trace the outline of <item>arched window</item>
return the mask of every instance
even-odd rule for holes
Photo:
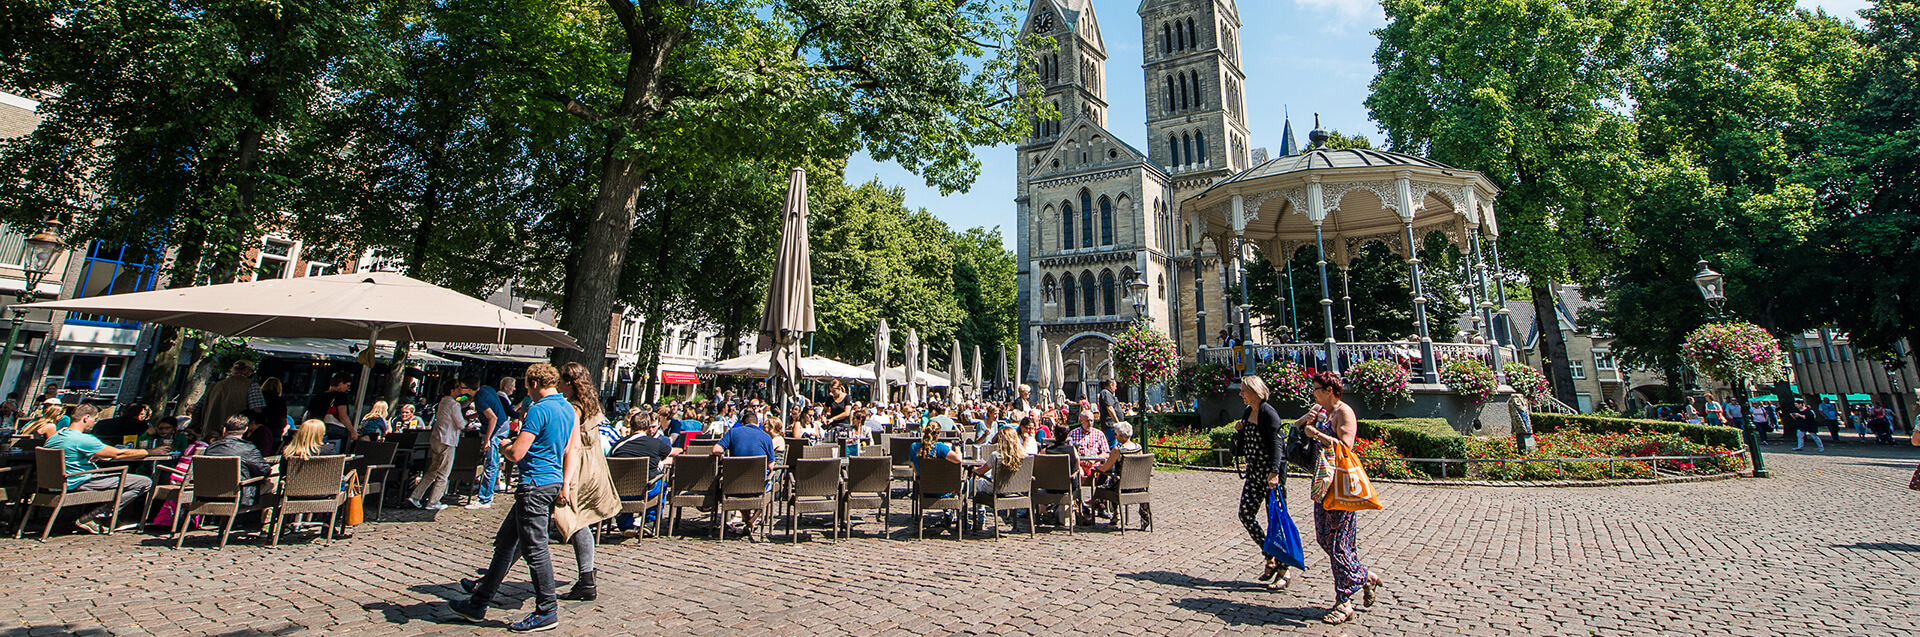
[[[1044,301],[1055,301],[1055,298],[1050,295],[1057,293],[1056,285],[1057,285],[1055,278],[1051,274],[1047,274],[1044,278],[1041,284],[1041,291],[1048,296],[1043,298]]]
[[[1116,280],[1111,270],[1105,270],[1100,277],[1101,295],[1103,315],[1108,316],[1116,315]]]
[[[1090,271],[1082,273],[1080,283],[1083,305],[1085,309],[1084,315],[1094,316],[1098,306],[1098,292],[1094,278]]]
[[[1204,94],[1201,88],[1201,83],[1197,71],[1191,72],[1194,101],[1193,107],[1197,109],[1205,109]]]
[[[1170,166],[1178,166],[1180,154],[1178,140],[1171,132],[1168,137],[1168,145],[1169,153],[1167,163]]]
[[[1170,54],[1173,50],[1173,39],[1171,27],[1169,23],[1163,23],[1162,55]]]
[[[1187,28],[1187,38],[1191,47],[1196,49],[1200,48],[1200,43],[1198,39],[1194,21],[1189,17],[1186,22]]]
[[[1112,203],[1105,195],[1100,198],[1100,225],[1101,245],[1109,246],[1114,244]]]
[[[1195,139],[1195,144],[1197,151],[1197,163],[1203,163],[1207,162],[1208,154],[1204,132],[1196,132]]]
[[[1157,283],[1156,287],[1157,297],[1163,301],[1165,298],[1165,276],[1163,274],[1157,276]]]
[[[1188,78],[1184,72],[1179,74],[1179,108],[1184,109],[1188,108],[1190,104],[1190,92]]]
[[[1071,204],[1063,202],[1062,208],[1060,229],[1062,238],[1061,249],[1073,249],[1075,236],[1074,229],[1074,211]]]
[[[1185,51],[1187,46],[1184,29],[1179,28],[1176,20],[1175,37],[1176,50]]]
[[[1076,283],[1075,279],[1070,273],[1062,277],[1061,289],[1063,301],[1063,317],[1076,317],[1076,306],[1078,299],[1076,292]]]
[[[1170,112],[1174,110],[1174,97],[1176,93],[1174,79],[1172,75],[1167,75],[1165,78],[1166,88],[1163,94],[1164,100],[1165,110]]]
[[[1081,205],[1082,247],[1094,247],[1094,222],[1091,196],[1088,190],[1083,189],[1080,194]]]
[[[1189,164],[1193,163],[1194,155],[1191,137],[1182,133],[1182,144],[1184,152],[1184,159],[1183,164]]]

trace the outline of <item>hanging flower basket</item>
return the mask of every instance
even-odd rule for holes
[[[1176,380],[1176,390],[1184,397],[1195,398],[1223,393],[1238,380],[1232,367],[1226,363],[1215,362],[1197,365],[1181,370]]]
[[[1786,376],[1785,358],[1776,339],[1764,329],[1754,324],[1742,322],[1724,322],[1705,325],[1688,334],[1682,345],[1682,351],[1700,374],[1725,382],[1757,381],[1762,382],[1781,379]]]
[[[1476,359],[1462,358],[1444,362],[1440,369],[1440,379],[1450,390],[1476,404],[1483,403],[1495,393],[1498,382],[1492,369],[1484,363]]]
[[[1305,408],[1311,401],[1311,382],[1308,371],[1304,368],[1291,362],[1275,360],[1264,363],[1259,367],[1259,376],[1268,387],[1270,394],[1269,399],[1281,404]]]
[[[1139,324],[1135,324],[1117,336],[1112,352],[1113,360],[1118,375],[1132,385],[1139,387],[1164,382],[1173,377],[1179,367],[1179,353],[1176,345],[1163,334]]]
[[[1396,363],[1383,359],[1376,359],[1364,362],[1348,369],[1344,376],[1347,391],[1357,394],[1369,408],[1384,409],[1411,401],[1410,372]]]
[[[1540,398],[1549,394],[1550,386],[1545,376],[1537,369],[1529,365],[1518,362],[1508,362],[1503,365],[1503,372],[1509,385],[1529,402],[1526,404],[1531,405]]]

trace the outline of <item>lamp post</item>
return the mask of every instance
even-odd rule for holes
[[[1142,324],[1148,324],[1151,320],[1147,313],[1148,307],[1147,291],[1150,285],[1145,282],[1143,275],[1136,275],[1128,285],[1130,292],[1130,299],[1135,311],[1136,322]],[[1133,401],[1136,408],[1144,402],[1144,388],[1135,383],[1130,383],[1132,387]]]
[[[18,306],[33,302],[36,288],[51,272],[53,263],[59,252],[66,247],[59,233],[60,225],[59,221],[50,221],[44,229],[25,240],[25,251],[21,265],[24,276],[24,284],[22,290],[16,294],[10,331],[4,350],[5,359],[0,359],[0,374],[4,374],[5,368],[10,364],[24,319],[26,310]],[[17,379],[6,391],[16,391],[19,384]]]
[[[1751,409],[1748,404],[1746,382],[1743,378],[1729,379],[1735,399],[1741,407],[1741,415],[1735,419],[1748,449],[1753,469],[1753,477],[1760,478],[1769,477],[1749,415]],[[1697,263],[1699,270],[1694,277],[1695,286],[1712,309],[1715,320],[1725,320],[1723,309],[1726,299],[1724,291],[1724,277],[1710,268],[1708,262],[1703,259]]]

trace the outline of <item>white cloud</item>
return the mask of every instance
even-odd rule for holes
[[[1385,21],[1384,12],[1379,2],[1375,0],[1294,0],[1295,4],[1303,8],[1316,12],[1332,14],[1333,19],[1323,26],[1329,30],[1338,30],[1346,28],[1359,27],[1371,28]]]

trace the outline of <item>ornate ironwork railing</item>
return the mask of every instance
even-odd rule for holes
[[[1233,364],[1244,364],[1242,356],[1250,356],[1255,365],[1274,360],[1283,360],[1314,369],[1328,369],[1324,345],[1307,343],[1289,344],[1252,344],[1234,348],[1220,347],[1203,348],[1199,353],[1199,361],[1203,363],[1222,362]],[[1421,359],[1420,345],[1404,342],[1382,342],[1378,343],[1337,343],[1334,348],[1343,369],[1366,361],[1382,359],[1390,360],[1410,370],[1414,370]],[[1434,354],[1438,360],[1472,358],[1491,363],[1491,346],[1486,344],[1448,343],[1432,343]],[[1501,346],[1502,361],[1516,360],[1516,354],[1512,347]]]

